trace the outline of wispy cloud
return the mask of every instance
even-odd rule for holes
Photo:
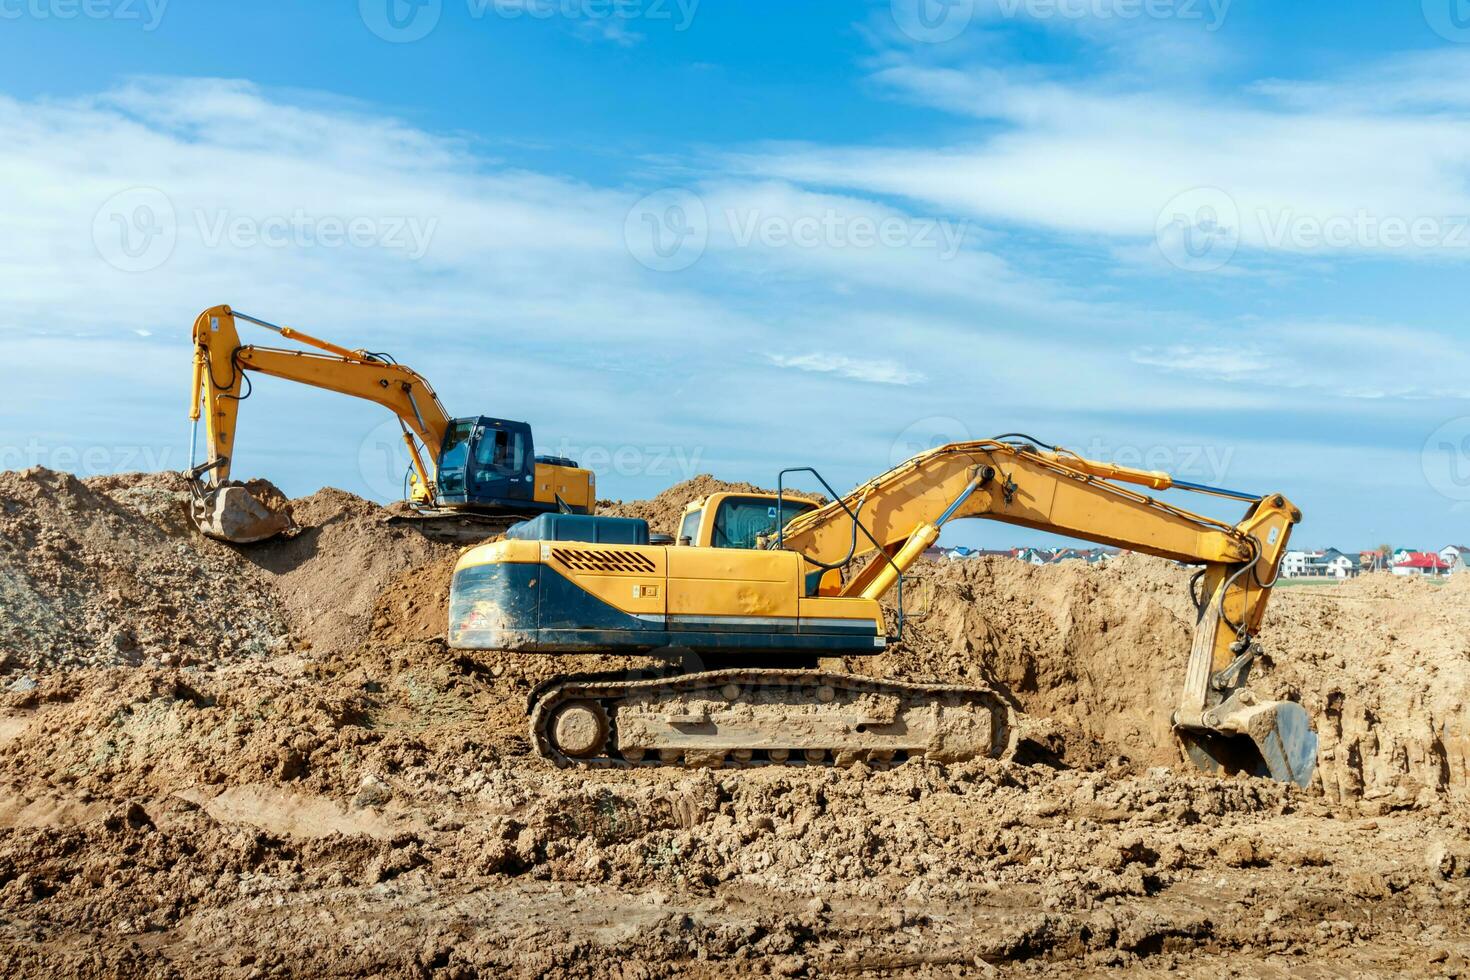
[[[886,360],[861,360],[844,355],[825,353],[809,353],[796,355],[768,354],[768,360],[777,367],[821,374],[834,374],[840,377],[871,383],[904,386],[922,383],[927,380],[923,373]]]

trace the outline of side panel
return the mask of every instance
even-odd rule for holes
[[[662,630],[667,609],[667,548],[659,546],[615,546],[570,542],[540,542],[541,558],[547,570],[540,624],[543,629],[594,629],[617,628]]]
[[[669,630],[796,631],[801,585],[800,557],[792,553],[713,548],[681,547],[668,549]]]

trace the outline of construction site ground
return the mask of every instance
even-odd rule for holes
[[[1186,569],[1136,555],[1036,568],[1004,557],[926,564],[918,572],[904,642],[880,657],[823,666],[917,680],[987,682],[1022,710],[1023,739],[1014,759],[943,766],[912,761],[888,771],[787,767],[587,772],[555,769],[529,750],[524,703],[533,686],[558,673],[651,667],[622,660],[461,654],[442,642],[453,548],[384,521],[380,507],[331,489],[294,502],[298,536],[240,549],[199,538],[185,524],[183,479],[164,473],[88,480],[39,469],[0,475],[0,959],[6,977],[439,977],[1056,976],[1117,974],[1264,977],[1459,976],[1470,966],[1470,575],[1441,586],[1384,576],[1278,591],[1267,617],[1256,690],[1302,701],[1321,735],[1320,779],[1306,791],[1255,778],[1216,779],[1183,766],[1168,725],[1193,625]],[[646,502],[608,507],[669,530],[684,502],[720,486],[702,477]]]

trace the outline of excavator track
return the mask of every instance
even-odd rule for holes
[[[475,544],[498,537],[511,527],[527,519],[530,515],[508,514],[491,514],[445,509],[414,509],[391,514],[385,519],[386,523],[414,529],[431,540],[454,544]]]
[[[857,675],[798,669],[726,669],[652,679],[568,678],[552,682],[532,696],[529,733],[538,753],[561,767],[632,768],[645,766],[746,767],[769,765],[849,765],[860,760],[878,769],[919,756],[941,762],[1008,755],[1015,749],[1016,727],[1011,707],[989,688],[888,681]]]

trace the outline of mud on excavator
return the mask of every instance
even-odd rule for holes
[[[951,519],[984,518],[1145,553],[1200,567],[1192,582],[1198,616],[1173,725],[1187,758],[1205,771],[1251,773],[1306,786],[1315,770],[1316,738],[1304,709],[1294,702],[1261,700],[1245,684],[1260,647],[1255,640],[1298,510],[1280,494],[1249,494],[1174,480],[1169,475],[1094,461],[1026,437],[1004,436],[991,440],[957,443],[924,452],[846,494],[824,504],[786,494],[784,470],[776,494],[717,494],[689,506],[673,545],[651,543],[647,522],[612,517],[545,515],[510,529],[503,540],[467,549],[456,564],[447,639],[454,648],[518,653],[652,655],[671,661],[674,674],[635,679],[626,674],[559,678],[534,691],[529,707],[532,741],[542,755],[563,766],[842,764],[860,759],[879,768],[917,755],[941,761],[1003,756],[1015,746],[1015,725],[1009,701],[986,687],[903,682],[818,670],[818,658],[879,654],[902,633],[903,578]],[[1133,488],[1174,489],[1242,500],[1247,513],[1233,526],[1183,509]],[[898,588],[897,634],[890,637],[880,599]]]
[[[220,305],[201,312],[193,326],[194,357],[190,416],[196,428],[203,412],[206,432],[206,461],[196,466],[191,445],[192,522],[205,535],[234,543],[251,543],[279,535],[292,527],[289,513],[245,484],[230,480],[240,403],[251,395],[250,374],[256,372],[372,401],[387,407],[398,419],[411,464],[408,474],[410,513],[398,519],[415,522],[428,534],[452,539],[483,540],[530,516],[547,511],[588,514],[595,512],[596,492],[594,474],[566,458],[535,455],[531,428],[527,423],[488,417],[450,418],[426,379],[386,354],[347,349],[286,326],[279,326]],[[241,344],[236,320],[249,322],[316,350],[285,349]]]

